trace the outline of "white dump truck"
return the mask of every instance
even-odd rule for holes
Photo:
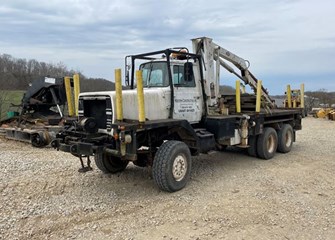
[[[80,171],[84,172],[90,170],[90,156],[93,156],[97,167],[105,173],[116,173],[124,170],[130,162],[138,166],[151,168],[154,181],[161,190],[173,192],[183,188],[189,179],[192,165],[192,156],[231,146],[247,148],[249,155],[263,159],[272,159],[276,152],[286,153],[290,151],[295,140],[295,131],[301,129],[301,111],[297,109],[277,109],[266,90],[249,70],[249,62],[214,43],[209,37],[192,39],[193,54],[186,48],[176,48],[129,56],[125,57],[125,82],[129,89],[122,91],[120,70],[116,70],[116,91],[90,92],[80,94],[79,98],[78,121],[71,123],[67,128],[57,135],[57,139],[52,142],[53,147],[79,157],[82,167]],[[236,95],[219,94],[220,70],[221,66],[238,77]],[[240,80],[244,86],[249,84],[256,94],[248,94],[240,91]],[[87,165],[82,161],[87,156]]]

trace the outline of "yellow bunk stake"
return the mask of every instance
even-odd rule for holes
[[[123,119],[123,112],[122,95],[122,90],[121,73],[121,69],[116,69],[115,72],[115,82],[116,100],[116,118],[118,121],[122,121]]]
[[[290,85],[287,85],[287,92],[286,90],[287,98],[287,107],[290,108],[292,107],[291,91],[291,89]]]
[[[240,82],[238,79],[236,82],[236,112],[239,113],[241,112],[241,103],[240,88]]]
[[[300,107],[303,108],[304,108],[304,84],[302,83],[300,87],[300,98],[301,96],[300,103]]]
[[[263,81],[259,80],[257,82],[257,86],[256,101],[256,112],[258,113],[260,112],[261,102],[261,94],[262,82]]]
[[[78,109],[79,99],[80,89],[80,85],[79,74],[75,74],[73,75],[74,91],[74,99],[75,111],[75,115],[78,116]]]
[[[141,70],[137,70],[136,72],[137,86],[137,93],[138,101],[139,117],[139,121],[140,123],[144,123],[145,121],[145,111],[144,98],[143,85],[142,72]]]
[[[70,77],[66,77],[64,78],[66,94],[68,108],[68,112],[69,116],[74,116],[75,112],[74,111],[74,104],[72,96],[71,85],[71,79]]]

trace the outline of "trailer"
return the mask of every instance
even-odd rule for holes
[[[304,117],[308,115],[307,107],[306,109],[304,102],[305,98],[304,91],[304,84],[300,84],[300,89],[291,89],[291,85],[287,85],[287,90],[285,93],[285,98],[283,104],[285,108],[300,108],[302,112],[303,115],[301,116]]]
[[[33,147],[43,147],[49,145],[52,140],[56,137],[56,134],[62,130],[65,122],[72,122],[76,120],[75,105],[79,105],[77,104],[80,89],[79,86],[79,75],[75,74],[73,78],[69,77],[60,78],[48,77],[41,77],[32,82],[23,96],[20,105],[14,106],[18,111],[11,112],[11,116],[4,120],[0,121],[0,135],[1,135],[8,139],[30,143]]]
[[[92,170],[90,157],[93,156],[97,167],[104,173],[116,173],[124,170],[130,162],[141,167],[150,167],[154,181],[159,188],[165,191],[172,192],[182,189],[189,181],[192,165],[192,156],[231,146],[246,148],[251,156],[267,160],[273,158],[277,152],[286,153],[291,151],[296,131],[301,129],[301,109],[278,109],[261,82],[249,70],[249,62],[214,43],[209,37],[192,39],[193,54],[186,48],[176,48],[129,56],[125,57],[125,82],[130,89],[122,91],[121,78],[121,68],[115,71],[116,91],[82,93],[79,97],[78,121],[68,125],[56,138],[51,144],[55,149],[70,153],[80,158],[82,168],[78,169],[82,172]],[[236,84],[236,95],[219,95],[220,66],[239,78]],[[248,94],[240,91],[243,85],[249,85],[255,94]],[[83,158],[87,158],[87,165],[84,164]]]

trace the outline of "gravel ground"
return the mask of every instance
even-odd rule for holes
[[[0,164],[0,239],[168,239],[173,240],[180,239],[334,239],[335,231],[334,151],[335,143],[335,122],[321,119],[305,118],[303,122],[303,130],[297,133],[297,141],[289,154],[277,154],[274,159],[267,161],[252,158],[239,150],[229,149],[225,152],[219,152],[194,158],[191,180],[184,190],[174,193],[166,193],[159,190],[154,184],[147,169],[129,165],[125,171],[117,175],[105,175],[94,166],[94,170],[85,174],[78,173],[79,161],[69,154],[58,152],[50,148],[36,149],[27,144],[10,141],[0,138],[1,159]]]

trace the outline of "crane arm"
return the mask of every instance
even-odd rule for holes
[[[250,62],[242,58],[222,47],[214,43],[211,38],[203,37],[201,38],[192,39],[193,43],[193,47],[196,53],[202,54],[205,63],[205,67],[206,71],[213,71],[215,70],[210,68],[214,67],[210,64],[212,58],[214,60],[219,62],[221,66],[231,73],[235,75],[240,79],[246,84],[250,85],[254,92],[256,93],[258,79],[249,71]],[[269,95],[267,90],[262,85],[261,93],[267,104],[271,108],[275,107],[273,101]],[[230,62],[237,68],[241,71],[241,74],[237,73],[226,61]]]

